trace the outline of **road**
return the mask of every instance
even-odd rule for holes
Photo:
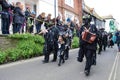
[[[42,63],[43,57],[40,57],[28,60],[24,60],[13,63],[8,64],[0,66],[0,80],[115,80],[120,80],[120,59],[118,56],[116,60],[116,55],[119,56],[120,54],[117,54],[117,48],[115,45],[114,48],[107,48],[107,49],[104,53],[104,50],[101,55],[97,55],[97,64],[96,66],[92,66],[90,75],[87,78],[84,73],[85,59],[84,60],[82,63],[78,62],[77,63],[77,58],[76,58],[78,53],[78,49],[71,50],[70,52],[70,56],[69,60],[66,61],[62,66],[58,67],[57,62],[51,62],[44,64]],[[52,55],[51,58],[50,56],[51,60],[52,60]],[[116,67],[117,64],[118,67]],[[114,65],[115,64],[115,67]]]

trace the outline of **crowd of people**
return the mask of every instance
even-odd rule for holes
[[[76,20],[71,20],[69,17],[66,22],[63,19],[61,22],[61,16],[59,15],[58,14],[57,18],[50,18],[53,16],[50,14],[47,15],[47,17],[45,12],[43,12],[36,17],[36,13],[33,11],[31,11],[30,7],[26,7],[26,9],[27,10],[23,11],[23,6],[21,2],[16,2],[16,4],[8,4],[10,3],[6,1],[8,0],[1,0],[0,3],[2,7],[2,11],[0,12],[1,16],[2,24],[2,34],[9,34],[9,28],[11,24],[13,27],[13,33],[22,33],[24,28],[26,28],[26,31],[30,33],[33,33],[33,29],[34,25],[36,28],[36,32],[35,34],[43,35],[45,40],[43,51],[44,57],[43,63],[48,63],[49,61],[49,56],[52,52],[54,54],[52,62],[55,62],[57,60],[57,56],[59,58],[59,62],[58,64],[60,67],[61,63],[64,63],[69,57],[69,50],[71,47],[72,37],[73,39],[74,34],[74,30],[76,30],[78,34],[78,32],[79,27],[77,23],[76,24]],[[76,35],[79,36],[79,34]]]
[[[43,12],[37,16],[36,15],[35,11],[31,11],[31,7],[29,6],[28,5],[25,9],[22,3],[21,2],[11,3],[11,4],[6,0],[1,0],[0,3],[0,4],[2,7],[2,11],[0,12],[1,16],[2,30],[2,34],[9,34],[9,29],[11,25],[13,29],[13,33],[23,33],[24,29],[25,29],[26,32],[33,33],[33,28],[35,25],[36,33],[39,33],[41,29],[41,25],[42,27],[44,22],[44,27],[45,25],[47,29],[47,26],[51,26],[52,23],[53,25],[53,21],[55,18],[52,19],[51,17],[53,16],[50,14],[47,15],[45,12]],[[56,19],[56,21],[59,21],[61,18],[61,16],[58,16]]]
[[[114,33],[107,33],[104,28],[98,29],[97,29],[95,24],[91,23],[92,19],[92,17],[90,16],[85,16],[87,17],[83,17],[83,24],[80,29],[79,31],[80,47],[78,54],[78,56],[77,60],[80,62],[82,62],[85,55],[86,61],[86,63],[84,71],[87,77],[90,73],[91,67],[92,65],[96,65],[96,54],[101,54],[102,51],[106,51],[107,46],[109,48],[113,48],[114,44],[117,43],[118,49],[119,52],[120,50],[120,32],[119,30]],[[112,39],[115,37],[116,37],[116,39]]]
[[[50,54],[52,53],[54,54],[52,62],[55,62],[57,59],[58,57],[59,63],[58,61],[58,66],[61,66],[61,63],[65,63],[66,62],[64,61],[69,59],[69,50],[71,47],[72,40],[74,35],[74,30],[76,30],[76,36],[80,37],[79,38],[79,49],[77,61],[82,62],[85,55],[86,61],[85,70],[85,74],[88,75],[90,74],[90,70],[92,65],[96,65],[96,60],[97,48],[98,50],[98,54],[101,54],[101,51],[105,51],[107,46],[112,48],[112,47],[114,44],[112,37],[113,36],[110,32],[110,34],[106,33],[103,28],[99,30],[96,27],[96,25],[91,23],[92,19],[92,16],[87,17],[83,17],[83,24],[80,28],[76,22],[76,20],[72,21],[69,17],[65,23],[65,20],[61,21],[61,17],[59,14],[57,18],[55,18],[51,19],[52,14],[48,14],[46,17],[46,14],[43,12],[39,15],[36,17],[36,13],[35,12],[31,12],[30,7],[26,7],[26,11],[23,11],[23,4],[22,6],[21,2],[16,2],[16,4],[10,4],[5,0],[1,0],[0,3],[2,6],[2,12],[0,12],[2,20],[2,33],[5,34],[9,34],[9,28],[11,24],[13,27],[13,33],[22,33],[25,26],[27,32],[32,33],[33,33],[33,28],[35,25],[36,29],[36,34],[43,35],[45,40],[43,51],[44,57],[43,63],[48,63]],[[116,43],[118,44],[119,50],[120,52],[120,45],[119,47],[120,41],[120,33],[119,30],[116,34],[117,38]]]

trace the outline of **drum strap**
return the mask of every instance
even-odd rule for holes
[[[87,29],[85,26],[84,29],[89,31],[90,29],[90,27]]]

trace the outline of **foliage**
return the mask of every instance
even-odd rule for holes
[[[78,48],[79,46],[79,38],[78,37],[74,37],[73,40],[72,44],[72,48]]]
[[[43,37],[38,35],[24,34],[15,34],[13,35],[9,35],[8,38],[15,40],[17,39],[18,40],[18,44],[16,44],[16,47],[11,49],[12,48],[10,48],[3,52],[4,51],[0,51],[0,64],[2,64],[6,62],[16,61],[22,59],[27,59],[33,57],[42,55],[43,46],[44,42],[44,38]]]
[[[7,59],[8,63],[10,61],[15,61],[20,59],[22,50],[20,49],[15,48],[13,49],[9,49],[6,51],[5,51],[8,56],[7,55]]]
[[[4,52],[0,51],[0,64],[7,62],[6,61],[7,54]]]
[[[28,33],[24,34],[20,34],[16,33],[18,34],[10,35],[9,34],[8,38],[21,40],[32,40],[37,43],[43,44],[44,42],[44,38],[42,36],[38,35],[33,35]]]

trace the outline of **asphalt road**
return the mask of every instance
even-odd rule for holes
[[[120,59],[118,56],[116,60],[116,55],[119,56],[120,56],[120,54],[117,54],[117,48],[115,45],[114,48],[107,48],[107,49],[104,53],[104,50],[101,55],[97,55],[97,64],[96,66],[92,66],[90,75],[87,78],[84,73],[85,59],[84,60],[82,63],[78,62],[77,63],[77,58],[76,58],[78,53],[78,49],[71,50],[70,52],[70,56],[69,60],[66,61],[62,66],[58,67],[57,62],[51,62],[44,64],[42,63],[43,57],[40,57],[28,60],[19,61],[17,62],[4,65],[1,65],[0,68],[0,80],[115,80],[120,80]],[[51,58],[50,56],[51,60],[52,60],[52,55]],[[115,63],[115,67],[114,65]]]

